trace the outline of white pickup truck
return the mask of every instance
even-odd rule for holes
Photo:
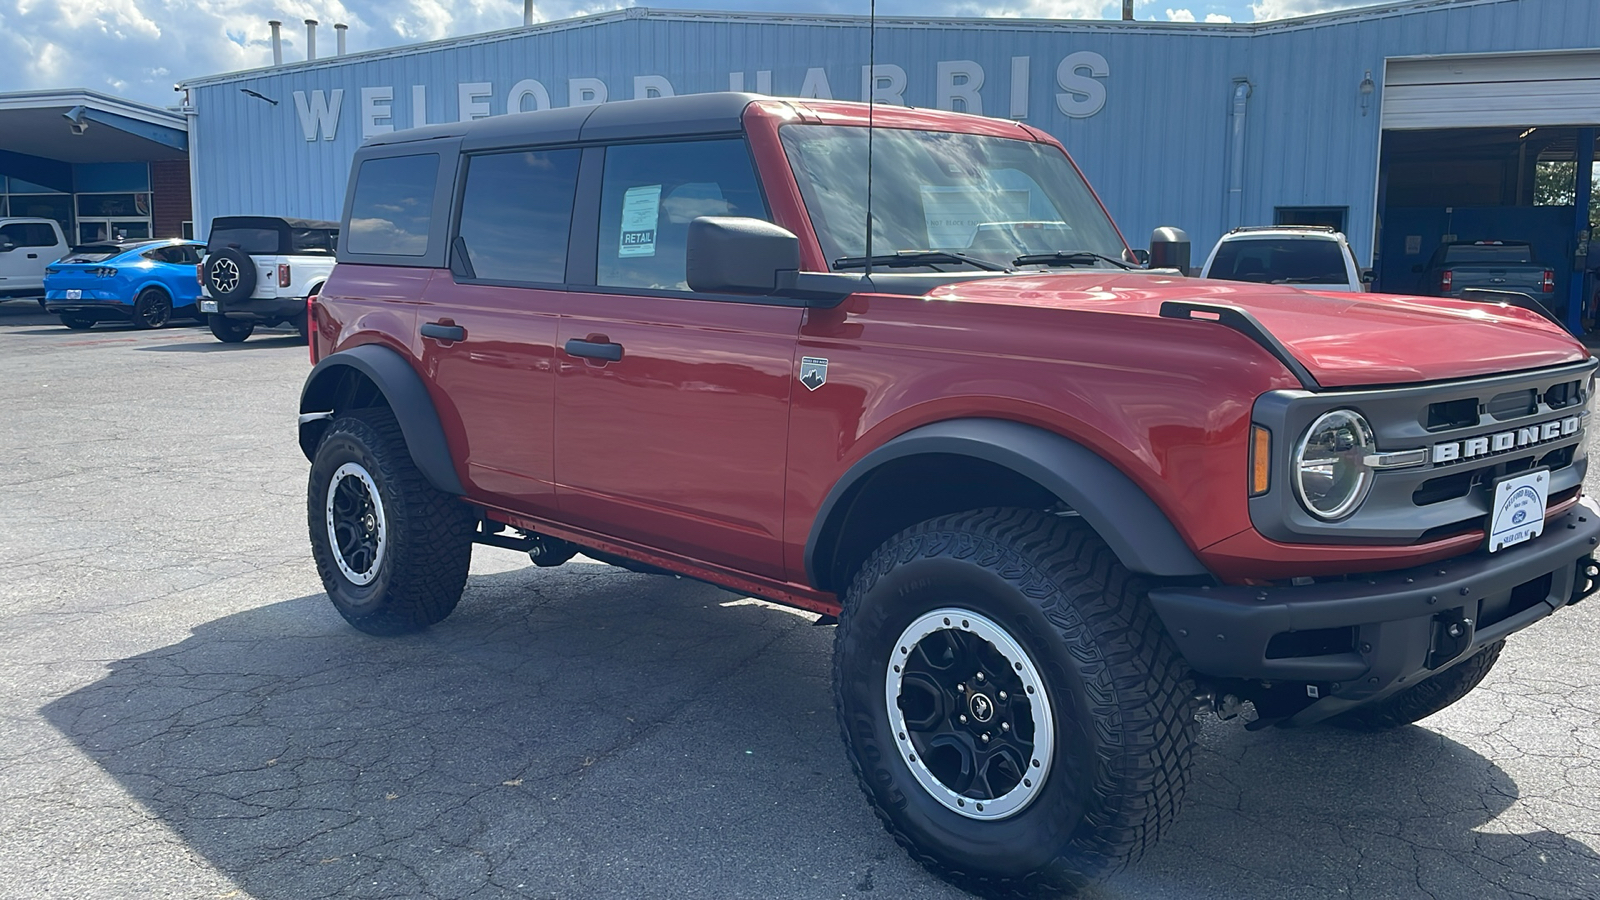
[[[214,336],[226,343],[244,342],[258,325],[267,327],[291,321],[304,338],[307,334],[307,298],[318,293],[334,267],[340,224],[333,222],[262,216],[237,216],[214,218],[198,274],[202,285],[200,307]]]
[[[0,218],[0,299],[11,297],[44,297],[43,281],[47,266],[67,253],[69,248],[58,222],[45,218]]]
[[[1361,292],[1371,280],[1371,272],[1358,266],[1344,234],[1325,226],[1263,226],[1235,228],[1220,239],[1207,259],[1201,273],[1202,278],[1258,283],[1284,284],[1307,290]]]

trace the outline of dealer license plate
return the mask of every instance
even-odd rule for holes
[[[78,289],[70,289],[65,292],[67,300],[78,300],[82,298],[82,291]]]
[[[218,308],[217,301],[213,300],[202,300],[200,303],[200,310],[204,313],[218,313]]]
[[[1541,534],[1543,529],[1548,496],[1549,470],[1541,469],[1500,480],[1495,483],[1493,501],[1491,509],[1488,550],[1493,552],[1527,541]]]

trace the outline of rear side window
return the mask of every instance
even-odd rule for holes
[[[56,245],[55,233],[47,223],[12,223],[0,227],[0,241],[10,242],[18,247],[47,247]]]
[[[504,153],[471,157],[468,165],[458,235],[475,279],[556,284],[566,281],[566,259],[580,153],[576,148],[559,150]]]
[[[297,228],[291,230],[291,238],[292,252],[296,254],[332,254],[336,248],[336,233],[325,229],[311,229]]]
[[[60,261],[68,264],[100,262],[120,254],[123,250],[116,245],[91,245],[76,246]]]
[[[277,255],[280,251],[280,233],[277,229],[254,227],[228,227],[213,229],[207,244],[207,252],[214,252],[231,246],[247,254],[260,255]]]
[[[347,246],[351,253],[399,256],[425,256],[428,252],[435,191],[440,158],[438,154],[419,155],[366,160],[359,168],[353,197]]]
[[[602,188],[597,278],[598,285],[686,291],[686,240],[689,222],[700,216],[728,216],[769,218],[744,140],[738,139],[608,147]]]
[[[1209,278],[1258,283],[1297,284],[1336,284],[1346,282],[1348,278],[1340,245],[1333,240],[1291,239],[1249,239],[1226,241],[1218,249],[1209,274]]]

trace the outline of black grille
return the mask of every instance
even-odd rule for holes
[[[1501,393],[1492,398],[1486,406],[1486,411],[1496,419],[1501,421],[1533,415],[1538,409],[1538,394],[1534,389]]]

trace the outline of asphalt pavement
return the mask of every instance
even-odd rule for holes
[[[465,598],[452,618],[420,635],[378,640],[348,628],[322,594],[309,554],[303,503],[307,465],[295,442],[294,416],[307,353],[292,331],[262,332],[241,345],[221,345],[203,328],[65,330],[27,301],[0,302],[0,819],[0,898],[514,897],[549,898],[947,898],[967,895],[921,871],[883,832],[856,788],[839,739],[828,686],[832,630],[803,615],[693,582],[636,574],[580,559],[556,569],[537,569],[516,552],[477,547]],[[1600,599],[1566,611],[1515,637],[1482,688],[1423,724],[1373,736],[1325,728],[1256,732],[1205,718],[1186,810],[1163,843],[1140,863],[1084,895],[1093,898],[1600,898]]]

